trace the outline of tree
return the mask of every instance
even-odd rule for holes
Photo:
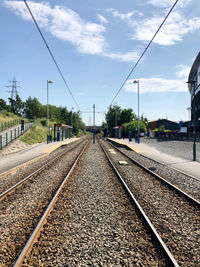
[[[64,124],[68,125],[70,124],[71,126],[70,121],[70,111],[69,113],[66,107],[58,107],[57,110],[57,117],[58,115],[57,120],[61,121],[60,122],[60,123],[64,123]]]
[[[17,93],[16,95],[16,99],[9,98],[9,100],[11,108],[11,112],[12,112],[17,115],[21,115],[20,116],[23,114],[24,108],[24,104],[22,100],[21,99]]]
[[[122,123],[119,125],[123,125],[125,123],[131,122],[132,120],[136,118],[136,116],[132,109],[130,108],[128,109],[123,109],[121,115],[121,119],[120,123]]]
[[[102,127],[103,135],[104,137],[108,135],[108,126],[106,122],[104,122],[102,123]]]
[[[115,127],[117,123],[117,126],[121,126],[126,123],[132,121],[136,116],[132,109],[123,109],[122,111],[121,107],[115,104],[114,106],[110,105],[109,108],[108,113],[107,111],[105,118],[106,116],[106,121],[108,130],[112,137],[113,133],[114,135],[113,127]]]
[[[42,107],[41,103],[36,99],[38,98],[33,98],[33,100],[30,96],[26,101],[24,105],[24,116],[30,119],[34,119],[43,117],[41,113],[41,109]]]
[[[75,135],[79,134],[79,130],[83,130],[84,132],[85,128],[85,125],[82,121],[81,116],[80,118],[80,114],[78,111],[77,113],[73,113],[73,132]]]
[[[10,111],[10,106],[7,105],[5,100],[1,99],[0,100],[0,110],[3,110]]]

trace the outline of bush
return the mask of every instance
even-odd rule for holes
[[[136,120],[133,121],[128,123],[127,122],[124,126],[125,132],[126,137],[128,137],[129,133],[129,131],[132,131],[132,135],[135,136],[136,132],[136,130],[138,127],[138,121]],[[146,126],[144,122],[143,121],[139,121],[140,132],[140,133],[143,132],[143,133],[146,132]]]
[[[31,144],[45,142],[47,138],[47,128],[41,125],[40,121],[36,120],[29,131],[28,131],[19,139],[22,141],[26,143]]]
[[[47,125],[47,120],[45,119],[41,119],[40,122],[43,127],[46,127]]]

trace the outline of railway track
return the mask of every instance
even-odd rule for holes
[[[195,199],[199,204],[200,200],[200,181],[197,177],[191,176],[187,174],[175,169],[170,166],[163,164],[158,161],[152,159],[143,155],[141,155],[116,143],[117,142],[112,142],[111,140],[107,140],[113,147],[129,158],[129,159],[148,171],[154,175],[159,178],[163,178],[166,182],[168,182],[182,191],[187,195],[191,196],[190,197]]]
[[[0,201],[7,195],[9,194],[28,180],[32,178],[40,173],[49,167],[53,164],[58,160],[62,158],[65,154],[69,152],[82,142],[83,141],[77,141],[67,145],[63,145],[62,147],[57,149],[52,153],[46,157],[40,159],[36,161],[32,164],[26,163],[25,166],[22,166],[15,168],[15,170],[8,171],[0,176],[1,185],[0,190]]]
[[[192,203],[169,186],[164,186],[153,177],[137,166],[133,166],[132,160],[126,165],[119,165],[119,161],[125,161],[125,156],[102,140],[105,153],[109,158],[109,162],[113,162],[112,169],[108,164],[98,143],[90,145],[77,154],[72,168],[62,183],[61,187],[57,185],[57,190],[51,191],[51,203],[45,206],[37,205],[40,216],[34,214],[35,220],[31,217],[34,222],[31,226],[27,220],[23,221],[23,225],[19,227],[13,237],[9,231],[12,224],[14,218],[5,220],[6,226],[1,234],[8,243],[7,248],[3,242],[1,257],[6,256],[0,265],[5,266],[11,265],[18,266],[76,266],[80,265],[89,266],[198,266],[199,262],[199,204]],[[116,178],[113,169],[120,175],[120,183]],[[12,198],[12,202],[16,200],[15,192],[7,198]],[[27,216],[29,211],[25,209],[22,216]],[[13,206],[8,204],[8,211],[13,210]],[[45,175],[52,177],[52,170]],[[18,188],[25,194],[26,189]],[[52,186],[47,180],[45,184]],[[122,190],[121,182],[126,191]],[[16,247],[18,241],[21,246]],[[19,232],[23,232],[20,237]]]
[[[70,178],[67,175],[68,182],[63,185],[62,189],[60,188],[51,204],[46,211],[37,227],[19,257],[14,266],[39,266],[52,264],[58,266],[76,266],[80,265],[105,266],[179,266],[174,258],[152,225],[144,225],[144,217],[149,220],[145,214],[141,215],[141,210],[132,205],[133,198],[130,199],[130,191],[128,196],[122,188],[111,168],[106,161],[99,144],[90,144]],[[149,234],[149,228],[151,228],[151,234]]]
[[[117,167],[118,172],[122,175],[131,191],[135,196],[160,235],[174,256],[178,263],[182,266],[198,266],[200,263],[200,240],[199,238],[200,234],[199,230],[200,222],[200,205],[199,201],[195,199],[163,179],[137,162],[133,163],[133,159],[129,158],[118,149],[105,142],[104,144],[109,153],[111,159]],[[126,161],[127,165],[120,165],[118,161]]]
[[[21,183],[21,187],[16,187],[13,191],[3,196],[0,202],[0,207],[1,211],[0,218],[1,223],[0,226],[0,266],[12,266],[18,256],[29,238],[47,206],[69,170],[87,141],[85,140],[67,153],[63,152],[61,158],[53,163],[53,160],[50,165],[45,165],[45,168],[34,174],[34,179],[28,179],[25,183]]]

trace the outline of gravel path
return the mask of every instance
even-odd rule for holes
[[[47,156],[35,161],[32,163],[27,162],[27,163],[22,166],[16,168],[11,170],[10,172],[6,172],[6,174],[0,176],[0,193],[4,192],[7,189],[14,185],[25,177],[26,177],[44,165],[64,151],[68,152],[70,150],[75,147],[82,142],[83,139],[82,139],[75,142],[64,145],[54,151]]]
[[[38,222],[47,206],[66,175],[71,166],[73,161],[77,156],[85,143],[85,140],[81,145],[77,147],[70,152],[60,161],[50,168],[46,170],[39,175],[28,181],[14,192],[5,198],[0,203],[0,208],[1,212],[0,217],[0,245],[1,249],[0,254],[0,266],[12,266],[12,265],[21,251]]]
[[[116,154],[109,153],[115,163],[120,173],[123,177],[131,190],[136,197],[146,213],[167,245],[178,262],[182,266],[200,266],[200,261],[200,212],[199,208],[190,204],[183,198],[177,195],[177,193],[172,190],[170,190],[152,176],[146,173],[137,166],[133,165],[125,156],[116,151]],[[124,160],[128,162],[128,165],[123,166],[118,164],[118,160]],[[109,144],[105,142],[106,150],[112,148]]]
[[[166,264],[157,248],[152,244],[152,240],[144,228],[144,226],[130,201],[108,163],[98,143],[94,144],[91,143],[88,149],[82,157],[76,169],[66,184],[47,221],[37,243],[36,242],[29,256],[26,260],[24,266],[110,266],[166,266]]]

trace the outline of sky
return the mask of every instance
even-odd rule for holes
[[[43,104],[47,104],[47,80],[51,80],[54,84],[49,84],[49,104],[66,107],[76,112],[80,109],[82,118],[86,125],[91,125],[93,121],[93,104],[96,112],[95,124],[100,125],[105,118],[105,114],[110,104],[116,104],[123,108],[132,108],[138,115],[138,84],[133,82],[139,80],[139,112],[149,120],[153,120],[167,118],[173,121],[189,120],[188,108],[191,100],[186,82],[192,65],[199,51],[200,29],[200,0],[179,0],[166,22],[125,84],[118,95],[114,98],[166,15],[176,0],[75,0],[27,1],[30,8],[59,66],[76,102],[75,103],[60,75],[36,27],[33,22],[23,1],[0,0],[0,54],[1,70],[0,74],[1,98],[7,101],[10,95],[9,90],[6,86],[11,85],[10,81],[16,78],[20,97],[24,102],[30,96],[35,97]]]

